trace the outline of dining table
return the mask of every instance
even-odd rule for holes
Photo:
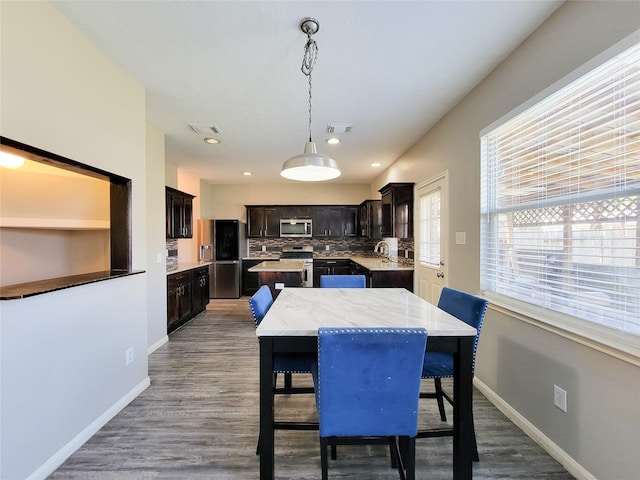
[[[366,327],[403,328],[425,328],[427,332],[427,351],[451,352],[454,357],[453,393],[455,400],[453,408],[453,443],[452,464],[454,480],[471,479],[473,455],[472,380],[473,346],[476,329],[435,306],[419,296],[403,288],[284,288],[255,331],[259,341],[260,371],[259,375],[260,393],[260,480],[270,480],[274,478],[275,461],[274,452],[274,411],[273,358],[275,353],[302,353],[317,352],[318,328],[323,327],[356,328]]]

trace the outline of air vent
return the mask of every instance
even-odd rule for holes
[[[352,124],[339,124],[335,123],[337,124],[328,124],[327,127],[327,132],[330,133],[346,133],[350,132],[352,128]]]
[[[221,134],[222,130],[215,124],[201,124],[189,123],[188,125],[195,133],[200,134],[208,134],[212,133]]]

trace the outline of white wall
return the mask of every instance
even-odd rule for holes
[[[489,309],[479,344],[476,376],[514,417],[549,442],[547,446],[580,478],[589,478],[625,480],[636,478],[640,469],[640,371],[637,360],[632,364],[525,322],[509,314]],[[374,183],[373,191],[390,181],[424,181],[445,170],[449,170],[450,192],[449,231],[449,286],[479,293],[480,243],[480,130],[484,128],[633,32],[640,27],[640,2],[574,2],[566,3],[510,56]],[[568,413],[561,412],[552,404],[554,383],[568,390]],[[467,245],[456,245],[452,232],[467,231]]]
[[[168,341],[167,332],[167,305],[166,286],[166,236],[165,213],[165,167],[164,134],[147,123],[146,130],[146,172],[147,206],[146,218],[147,228],[147,290],[149,294],[147,298],[147,322],[148,354]]]
[[[147,285],[145,273],[17,300],[0,301],[0,366],[1,370],[0,417],[0,479],[43,478],[143,389],[148,385],[147,366]],[[143,89],[91,43],[47,2],[4,2],[0,3],[0,76],[0,121],[3,136],[132,179],[132,261],[134,270],[144,270],[147,265],[147,189],[145,175],[145,94]],[[135,359],[129,366],[125,365],[125,350],[134,348]]]
[[[246,210],[244,205],[286,205],[307,204],[311,205],[332,204],[359,204],[363,201],[371,198],[380,200],[380,194],[376,191],[374,196],[371,196],[369,184],[296,183],[275,186],[270,184],[234,185],[212,184],[202,181],[201,185],[202,205],[202,218],[218,218],[239,219],[246,222]]]

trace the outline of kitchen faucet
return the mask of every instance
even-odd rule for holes
[[[378,252],[380,246],[383,246],[382,253],[385,258],[389,258],[389,244],[384,240],[382,240],[378,242],[374,248],[374,253]]]

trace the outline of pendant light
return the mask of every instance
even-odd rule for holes
[[[311,38],[319,29],[319,21],[308,17],[303,19],[300,25],[301,30],[307,35],[307,42],[304,49],[304,55],[301,70],[308,78],[309,86],[309,141],[305,143],[304,153],[295,156],[284,162],[280,175],[289,179],[301,181],[323,181],[337,178],[341,173],[335,160],[326,155],[317,153],[316,145],[312,140],[311,132],[312,90],[312,72],[317,56],[317,43]]]

